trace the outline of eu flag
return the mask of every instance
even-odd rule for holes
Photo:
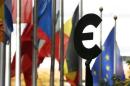
[[[112,86],[113,84],[113,80],[112,80],[114,69],[114,31],[115,27],[114,27],[109,34],[103,46],[102,53],[101,52],[102,56],[102,62],[100,63],[100,55],[98,56],[96,60],[94,65],[93,66],[92,70],[93,80],[93,85],[95,86],[99,86],[100,81],[99,81],[101,77],[102,79],[105,84],[105,86],[108,85],[108,86]],[[115,51],[116,55],[117,61],[116,60],[117,64],[116,70],[118,70],[118,72],[116,74],[121,77],[121,80],[124,80],[124,73],[123,69],[122,62],[120,55],[119,48],[118,49],[117,44],[115,44],[116,52]],[[99,74],[100,68],[100,64],[103,64],[102,65],[102,73],[100,78]]]

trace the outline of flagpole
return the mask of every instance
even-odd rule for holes
[[[2,76],[1,74],[1,80],[0,84],[1,86],[5,86],[5,74],[6,60],[6,45],[5,32],[5,28],[6,28],[4,24],[3,25],[4,30],[0,30],[3,32],[3,36],[4,38],[2,43],[1,44],[1,72]],[[2,19],[5,19],[5,15],[4,18]],[[5,21],[6,20],[2,21],[5,22]],[[4,8],[3,7],[3,9],[4,9]]]
[[[60,38],[61,38],[60,43],[60,72],[61,70],[60,77],[60,86],[64,86],[64,0],[61,0],[61,25]]]
[[[33,21],[34,25],[33,34],[33,53],[32,62],[33,60],[32,69],[32,86],[37,86],[37,57],[38,49],[37,42],[38,44],[37,37],[37,19],[38,21],[37,12],[37,8],[38,0],[34,0],[34,10]]]
[[[8,77],[9,83],[8,81],[9,86],[11,85],[11,65],[10,67],[11,63],[11,40],[10,38],[9,49],[9,61],[8,65],[9,69],[8,67],[9,71],[9,75]],[[10,37],[11,39],[11,34]]]
[[[2,57],[2,43],[0,41],[0,86],[2,82],[2,59],[1,61]]]
[[[82,58],[79,57],[79,69],[78,67],[79,71],[78,69],[79,73],[79,86],[82,86]],[[79,7],[79,19],[82,17],[83,13],[83,0],[80,0]]]
[[[116,59],[117,61],[116,54],[116,44],[115,46],[116,42],[116,25],[117,21],[115,20],[117,20],[117,16],[114,16],[115,23],[114,36],[114,73],[116,76],[116,62],[117,64]]]
[[[114,32],[114,70],[113,81],[113,85],[115,86],[116,84],[117,77],[116,74],[116,68],[117,64],[116,66],[117,62],[116,51],[116,26],[117,20],[117,16],[114,16],[115,25]]]
[[[2,59],[3,63],[3,64],[2,68],[3,66],[2,71],[3,69],[2,73],[3,71],[2,79],[3,85],[1,86],[5,86],[5,70],[6,58],[6,43],[4,38],[3,52],[3,59],[2,57],[3,61]]]
[[[3,11],[1,12],[2,15],[1,15],[1,18],[0,18],[0,32],[2,32],[0,34],[1,35],[1,39],[0,39],[0,86],[4,86],[5,85],[5,46],[6,44],[5,44],[5,26],[4,26],[4,22],[6,21],[4,19],[5,16],[4,16],[4,5],[3,4],[1,8],[3,9]],[[2,3],[4,0],[2,0]],[[4,4],[4,3],[3,3]]]
[[[11,67],[10,69],[11,65],[10,67],[11,63],[11,36],[10,34],[10,39],[8,44],[9,48],[7,49],[9,49],[9,53],[7,61],[7,70],[6,70],[8,73],[7,78],[8,82],[7,80],[7,85],[11,86],[9,85],[11,85],[11,71],[10,73]]]
[[[1,76],[0,80],[1,78],[0,82],[0,85],[3,86],[5,86],[5,60],[6,62],[5,54],[6,56],[5,52],[5,48],[6,44],[5,43],[5,39],[3,43],[1,43],[1,48],[0,46],[1,50],[1,58],[0,56],[1,60],[0,58],[1,62],[1,67],[0,72]]]
[[[54,75],[55,61],[55,33],[56,19],[56,0],[52,0],[52,31],[51,44],[51,63],[50,76],[50,86],[54,86]]]
[[[100,84],[99,82],[100,86],[102,82],[102,52],[100,55],[100,64],[99,62],[100,66],[99,65],[100,69],[99,72],[100,70],[99,74]],[[102,51],[102,23],[101,21],[100,28],[100,48]],[[100,14],[101,20],[102,18],[103,7],[101,7],[99,8]]]
[[[21,77],[20,73],[21,69],[20,71],[21,67],[20,65],[21,63],[21,59],[20,61],[21,55],[21,0],[17,0],[17,24],[16,37],[17,42],[15,43],[17,43],[16,46],[17,46],[16,49],[16,70],[15,68],[16,75],[15,79],[16,79],[15,85],[17,86],[21,86]]]
[[[0,86],[4,86],[5,84],[5,60],[6,62],[5,54],[6,56],[5,49],[6,44],[5,39],[5,31],[3,30],[0,30],[1,31],[2,31],[2,33],[4,40],[3,39],[1,43],[0,41]],[[5,26],[2,27],[5,28]]]

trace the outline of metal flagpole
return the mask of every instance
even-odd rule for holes
[[[64,86],[64,0],[59,1],[61,2],[61,26],[60,39],[61,37],[60,44],[60,73],[61,71],[60,76],[60,86]]]
[[[12,72],[10,72],[11,58],[11,41],[10,39],[7,43],[6,50],[7,53],[8,51],[8,55],[6,54],[8,56],[4,56],[6,57],[6,61],[5,65],[6,63],[5,70],[5,74],[6,72],[5,77],[6,77],[5,80],[5,86],[10,86],[11,84],[11,74],[10,73]],[[10,37],[11,39],[11,34]]]
[[[0,85],[2,86],[2,59],[3,55],[2,48],[2,43],[0,43]]]
[[[117,62],[116,51],[116,25],[117,21],[116,23],[117,17],[118,16],[114,16],[115,23],[114,36],[114,73],[116,76],[116,62],[117,64],[116,60]]]
[[[4,37],[1,37],[0,44],[0,86],[4,86],[5,84],[5,59],[6,61],[5,56],[5,44],[6,46],[5,41],[5,30],[4,29],[5,27],[3,23],[4,21],[4,5],[2,5],[1,9],[3,9],[2,13],[1,11],[0,25],[0,33],[1,31],[0,35]],[[4,0],[1,1],[4,2]],[[4,3],[3,2],[3,4],[4,4]]]
[[[21,62],[20,57],[21,59],[21,41],[20,43],[21,39],[21,0],[17,0],[17,24],[16,37],[17,42],[15,43],[17,43],[16,47],[17,45],[16,50],[16,70],[15,68],[16,75],[15,79],[16,79],[15,85],[17,86],[21,86],[21,80],[20,69],[21,65],[20,67]]]
[[[77,86],[82,86],[82,58],[79,57],[79,71],[78,69],[79,73],[79,85]],[[79,19],[82,17],[83,13],[83,0],[80,0],[79,7]]]
[[[6,61],[6,42],[4,42],[3,53],[3,69],[2,67],[3,71],[3,77],[2,75],[3,79],[2,77],[3,81],[3,86],[5,86],[5,73]],[[5,40],[4,39],[4,41],[5,41]]]
[[[37,35],[37,19],[38,21],[37,12],[37,8],[38,0],[34,0],[34,10],[33,21],[34,25],[33,34],[33,54],[32,61],[33,59],[32,70],[32,86],[37,86],[37,57],[38,49],[37,42],[38,44]]]
[[[3,58],[2,62],[3,60],[2,64],[3,63],[2,65],[3,69],[2,67],[3,72],[2,70],[3,73],[2,76],[2,81],[3,85],[1,86],[5,86],[5,68],[6,64],[5,66],[6,62],[6,43],[4,38],[3,51],[3,56],[2,60]]]
[[[117,77],[116,74],[116,68],[117,64],[116,66],[117,62],[116,51],[116,25],[117,21],[116,23],[117,17],[118,16],[114,16],[115,23],[114,34],[114,69],[113,82],[113,86],[117,85],[116,84]]]
[[[0,56],[1,60],[0,58],[1,62],[1,77],[0,75],[1,79],[0,84],[1,86],[5,86],[5,74],[6,60],[6,46],[5,33],[5,28],[6,28],[4,24],[3,25],[4,30],[0,30],[3,32],[4,39],[2,43],[1,44],[1,58]],[[4,18],[2,19],[5,19],[5,15]],[[2,21],[5,22],[5,21],[6,20]],[[4,9],[4,8],[3,7],[3,9]]]
[[[5,51],[5,47],[6,45],[4,40],[4,43],[1,43],[1,48],[0,46],[1,50],[1,54],[0,52],[1,56],[0,58],[1,62],[1,66],[0,67],[1,67],[0,72],[1,77],[0,78],[0,84],[1,86],[5,86],[5,60],[6,62],[5,53],[6,55]]]
[[[5,39],[5,31],[3,30],[0,30],[1,31],[2,31],[2,33],[4,37],[3,36],[4,40],[1,42],[0,43],[0,86],[4,86],[5,84],[5,60],[6,62],[5,54],[6,56],[5,50],[6,46],[5,48],[6,44]],[[5,26],[2,27],[5,28]]]
[[[10,66],[11,68],[10,64],[11,66],[11,36],[10,34],[9,46],[9,53],[8,66],[8,71],[9,69],[8,74],[9,74],[8,77],[8,85],[10,86],[11,84],[11,71],[10,73],[11,69]]]
[[[2,85],[2,74],[3,76],[2,71],[2,62],[3,52],[2,51],[3,47],[1,42],[0,47],[0,85]]]
[[[101,86],[102,82],[102,52],[100,55],[100,64],[99,62],[100,67],[99,65],[100,69],[99,72],[100,70],[99,75],[100,83],[99,83]],[[102,23],[101,21],[100,28],[100,48],[102,51]],[[101,19],[102,19],[102,15],[103,7],[101,7],[99,8],[100,14]]]
[[[56,19],[56,0],[52,0],[52,31],[51,44],[51,63],[50,76],[50,86],[54,86],[54,75],[55,61],[55,33]]]

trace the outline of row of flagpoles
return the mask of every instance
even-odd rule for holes
[[[16,75],[16,81],[15,85],[17,86],[21,86],[21,73],[20,75],[21,67],[21,8],[22,10],[21,5],[21,0],[17,0],[17,21],[16,19],[17,25],[17,32],[16,30],[17,36],[16,34],[17,38],[15,39],[18,39],[16,43],[17,47],[16,52],[16,71],[15,69]],[[37,15],[37,7],[38,1],[36,0],[34,0],[34,10],[33,14],[34,12],[33,19],[34,26],[33,35],[33,47],[34,45],[33,53],[33,61],[32,65],[33,63],[32,69],[33,67],[32,72],[32,85],[35,86],[37,85],[37,44],[38,46],[37,41],[37,18],[38,20]],[[52,21],[52,42],[51,47],[52,45],[51,54],[51,62],[50,79],[50,86],[54,86],[54,75],[55,59],[55,36],[56,20],[56,0],[52,0],[52,10],[53,8],[52,13],[53,14]],[[63,0],[59,1],[61,2],[61,32],[60,31],[61,35],[61,40],[60,44],[61,42],[60,49],[61,49],[60,56],[61,57],[60,62],[60,72],[61,70],[60,77],[60,85],[63,86],[64,82],[64,67],[63,69],[64,63],[64,34],[63,36],[64,32],[64,7],[63,9],[64,5],[63,7],[64,2]],[[0,59],[1,63],[1,68],[2,66],[1,71],[2,69],[1,73],[1,77],[2,75],[0,82],[1,80],[1,86],[4,86],[5,82],[4,76],[5,74],[4,75],[5,68],[4,70],[5,66],[5,58],[3,58],[5,54],[2,52],[5,52],[5,45],[4,45],[0,47],[1,51],[1,61]],[[9,62],[10,62],[11,62],[11,41],[9,41],[9,60],[8,58]],[[9,86],[11,82],[10,81],[10,66],[11,64],[10,63],[8,64],[9,70]],[[81,11],[78,13],[81,13],[80,16],[81,19],[82,12],[82,0],[81,0],[80,9]],[[82,77],[82,71],[80,70],[81,71],[80,74],[81,74],[80,77]],[[83,80],[80,80],[80,84],[82,81]],[[79,61],[82,63],[82,60]],[[82,65],[81,68],[82,70]]]
[[[116,49],[116,25],[117,21],[115,20],[117,20],[117,16],[114,16],[113,18],[115,22],[114,28],[115,26],[114,33],[114,73],[116,79],[116,72],[117,62]],[[102,63],[103,59],[102,61],[103,56],[102,58],[102,54],[101,52],[100,57],[99,62],[100,60],[99,68],[100,66],[99,71],[99,82],[100,80],[99,85],[102,85],[102,80],[103,82],[102,77],[102,66],[103,68],[102,64],[103,65]],[[103,49],[102,42],[102,21],[100,24],[100,49],[102,50]],[[100,7],[99,9],[100,13],[100,17],[102,20],[102,17],[103,7]]]
[[[32,65],[33,63],[32,70],[32,86],[37,86],[37,63],[38,43],[37,34],[37,30],[38,24],[37,26],[38,16],[37,12],[38,8],[37,6],[38,4],[38,0],[34,0],[33,18],[34,29],[33,30],[33,54],[32,61],[33,59]],[[21,8],[21,0],[17,0],[17,37],[18,41],[17,39],[16,60],[16,71],[15,69],[16,75],[16,81],[15,85],[17,86],[21,86],[21,73],[20,75],[21,69],[20,70],[21,66]],[[51,61],[50,78],[50,86],[54,86],[54,78],[55,58],[55,40],[56,22],[56,0],[52,0],[52,28],[51,51]],[[64,86],[64,4],[64,0],[60,0],[60,7],[61,23],[60,38],[61,36],[60,43],[60,76],[60,86]],[[0,86],[5,86],[5,62],[6,58],[4,58],[6,54],[5,53],[5,44],[2,44],[1,42],[0,51],[0,70]],[[10,73],[11,73],[10,69],[11,55],[11,41],[9,41],[9,58],[8,65],[9,73],[8,80],[9,86],[11,85]],[[79,86],[82,86],[82,60],[83,59],[79,58],[79,77]],[[79,7],[79,20],[82,17],[83,13],[83,2],[84,1],[80,0]],[[116,74],[116,58],[114,60],[114,74]],[[102,37],[102,23],[101,22],[100,29],[100,37]],[[102,68],[102,64],[100,64],[100,78],[101,80]],[[100,46],[102,50],[102,38],[100,40]],[[101,8],[100,7],[101,19],[102,17],[102,13],[103,9]],[[114,17],[115,22],[115,26],[116,28],[116,23],[117,17]],[[100,57],[100,62],[102,62],[102,54]],[[116,49],[114,46],[114,54],[116,50]],[[116,34],[115,35],[115,39],[116,41]],[[116,29],[115,28],[115,33],[116,33]],[[113,42],[115,43],[117,41]],[[113,56],[115,57],[117,56]],[[115,44],[114,45],[115,47]]]
[[[8,71],[6,69],[6,62],[8,67],[7,69],[10,70],[10,66],[11,60],[11,41],[10,39],[7,43],[6,40],[9,38],[5,38],[7,37],[11,37],[10,30],[3,29],[5,28],[9,28],[10,24],[9,26],[8,24],[12,23],[11,18],[11,16],[10,11],[12,7],[10,7],[12,6],[7,4],[12,2],[10,1],[12,0],[5,1],[4,3],[4,0],[1,0],[0,3],[0,12],[1,10],[0,15],[0,37],[1,35],[0,40],[0,86],[5,86],[5,75],[6,73],[4,72]],[[8,82],[7,82],[9,86],[10,84],[10,71],[9,72],[9,73],[7,77],[8,78]],[[9,51],[10,52],[6,53],[6,45],[10,46],[9,47]],[[2,35],[6,34],[6,36],[6,37],[4,36]],[[9,58],[6,58],[7,55]],[[12,25],[10,28],[12,29]],[[5,61],[8,60],[7,62]],[[4,16],[5,15],[7,16]]]

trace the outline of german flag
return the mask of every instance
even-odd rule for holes
[[[66,33],[69,37],[68,45],[67,50],[65,55],[66,55],[65,61],[64,64],[65,62],[64,67],[64,71],[67,81],[69,81],[71,85],[72,86],[77,86],[78,84],[78,65],[79,67],[78,58],[79,58],[78,54],[77,54],[75,49],[74,46],[74,39],[73,41],[74,32],[76,25],[79,19],[79,8],[78,5],[73,15],[72,19],[68,20],[67,24],[66,24],[64,32],[65,32],[65,35]]]

